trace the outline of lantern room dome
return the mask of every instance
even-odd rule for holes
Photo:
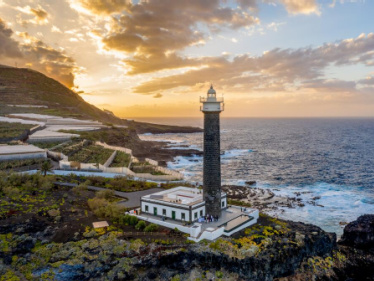
[[[216,95],[216,91],[214,90],[212,84],[211,86],[207,93],[209,95]]]

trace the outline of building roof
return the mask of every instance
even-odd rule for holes
[[[96,228],[108,227],[109,225],[107,221],[100,221],[98,222],[93,222],[92,225],[93,223],[93,228],[97,229]]]
[[[148,199],[177,204],[184,205],[194,205],[203,202],[202,190],[196,188],[192,188],[180,186],[174,188],[163,191],[158,192],[148,195],[142,197],[142,199]]]
[[[142,197],[142,199],[147,200],[151,200],[181,205],[191,206],[192,205],[196,205],[204,202],[203,199],[203,193],[202,189],[179,186],[174,188],[162,191],[147,195]],[[223,191],[221,195],[226,195]]]
[[[45,152],[45,150],[39,148],[33,145],[0,145],[0,155],[20,154],[35,153],[41,152]]]

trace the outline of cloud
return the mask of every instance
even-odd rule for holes
[[[71,7],[79,11],[83,11],[87,13],[90,13],[98,15],[102,15],[104,16],[116,13],[119,13],[131,6],[131,0],[69,0]]]
[[[327,92],[332,93],[330,92],[349,93],[353,93],[357,92],[356,85],[357,84],[353,81],[347,81],[336,79],[314,79],[316,80],[306,81],[303,84],[303,88],[307,89],[311,89],[318,90],[318,92]]]
[[[368,85],[373,85],[374,87],[374,77],[372,76],[368,77],[365,77],[367,78],[358,81],[359,84]]]
[[[368,65],[373,61],[374,42],[374,33],[366,35],[361,35],[357,38],[344,40],[339,42],[326,44],[316,48],[284,49],[277,48],[256,57],[252,57],[246,54],[236,56],[231,60],[224,56],[217,58],[203,58],[201,59],[207,66],[203,68],[191,70],[181,74],[158,78],[143,83],[134,88],[135,93],[147,94],[151,94],[155,92],[186,86],[191,87],[211,81],[234,90],[241,89],[245,91],[281,91],[291,88],[295,88],[295,85],[305,82],[323,78],[325,68],[330,65],[348,65],[362,63]],[[319,87],[330,88],[339,88],[336,81],[324,81]],[[303,86],[316,88],[317,84],[308,83]],[[343,87],[354,86],[351,81]],[[340,86],[344,83],[340,81]]]
[[[18,17],[18,21],[21,25],[26,26],[30,23],[37,24],[44,24],[48,23],[48,18],[49,16],[46,10],[44,10],[40,5],[36,8],[31,8],[30,6],[20,7],[16,7],[15,9],[25,14],[34,16],[34,18],[29,20],[25,20],[20,17]]]
[[[153,98],[161,98],[163,95],[159,93],[158,93],[154,95]]]
[[[5,23],[0,17],[0,58],[6,58],[4,57],[13,58],[18,58],[22,57],[22,54],[19,48],[18,42],[11,38],[13,34],[13,32],[11,29],[7,28]]]
[[[60,30],[61,29],[56,26],[54,24],[51,29],[51,32],[60,33],[62,33],[62,31]]]
[[[110,31],[102,40],[106,49],[120,51],[127,54],[131,57],[123,61],[130,67],[129,74],[135,74],[151,72],[166,69],[185,67],[197,64],[196,60],[183,57],[178,53],[189,46],[200,44],[206,39],[208,31],[214,33],[222,29],[236,29],[253,25],[259,23],[259,19],[253,15],[249,14],[247,10],[225,6],[218,0],[204,1],[206,0],[185,0],[181,1],[167,0],[156,0],[152,1],[142,1],[137,4],[132,4],[126,7],[126,12],[118,18],[113,18],[112,26]],[[203,26],[207,31],[201,32]]]
[[[57,80],[70,88],[74,86],[74,76],[73,74],[77,69],[75,61],[64,53],[49,46],[42,41],[32,36],[25,32],[20,32],[16,34],[23,40],[23,42],[19,42],[11,38],[13,31],[5,26],[5,22],[0,18],[0,57],[3,63],[14,64],[12,63],[17,62],[19,66],[23,65],[39,71]]]
[[[319,7],[316,0],[279,0],[285,7],[288,12],[288,13],[293,14],[314,14],[312,13],[319,15],[320,13]]]

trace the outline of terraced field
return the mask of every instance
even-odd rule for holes
[[[74,153],[73,155],[69,156],[69,161],[74,161],[82,163],[97,163],[104,164],[107,160],[112,154],[114,150],[107,149],[97,145],[89,145],[83,147],[79,150]]]
[[[111,167],[128,167],[129,164],[131,159],[131,155],[125,153],[121,151],[117,151],[116,157],[114,159],[110,166]]]
[[[0,122],[0,139],[5,138],[14,138],[22,134],[25,130],[30,129],[36,125],[26,124],[16,123]]]

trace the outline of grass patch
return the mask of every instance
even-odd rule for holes
[[[17,160],[1,161],[0,164],[0,170],[7,170],[19,168],[29,166],[36,165],[40,165],[45,162],[45,160],[44,158],[41,158],[37,159],[29,159]]]
[[[116,157],[114,159],[110,166],[111,167],[128,167],[129,164],[131,159],[131,155],[125,153],[121,151],[117,151]]]
[[[251,204],[249,203],[244,202],[239,200],[229,199],[228,200],[228,205],[233,205],[247,207],[251,207]]]
[[[63,142],[35,142],[31,143],[31,144],[38,147],[42,149],[50,149],[62,143]]]
[[[74,161],[82,163],[97,163],[104,164],[112,154],[114,150],[107,149],[97,145],[89,145],[83,147],[77,151],[72,155],[69,156],[69,161]]]
[[[13,123],[4,122],[0,122],[0,138],[15,138],[22,134],[24,131],[30,129],[36,125],[31,124]]]

